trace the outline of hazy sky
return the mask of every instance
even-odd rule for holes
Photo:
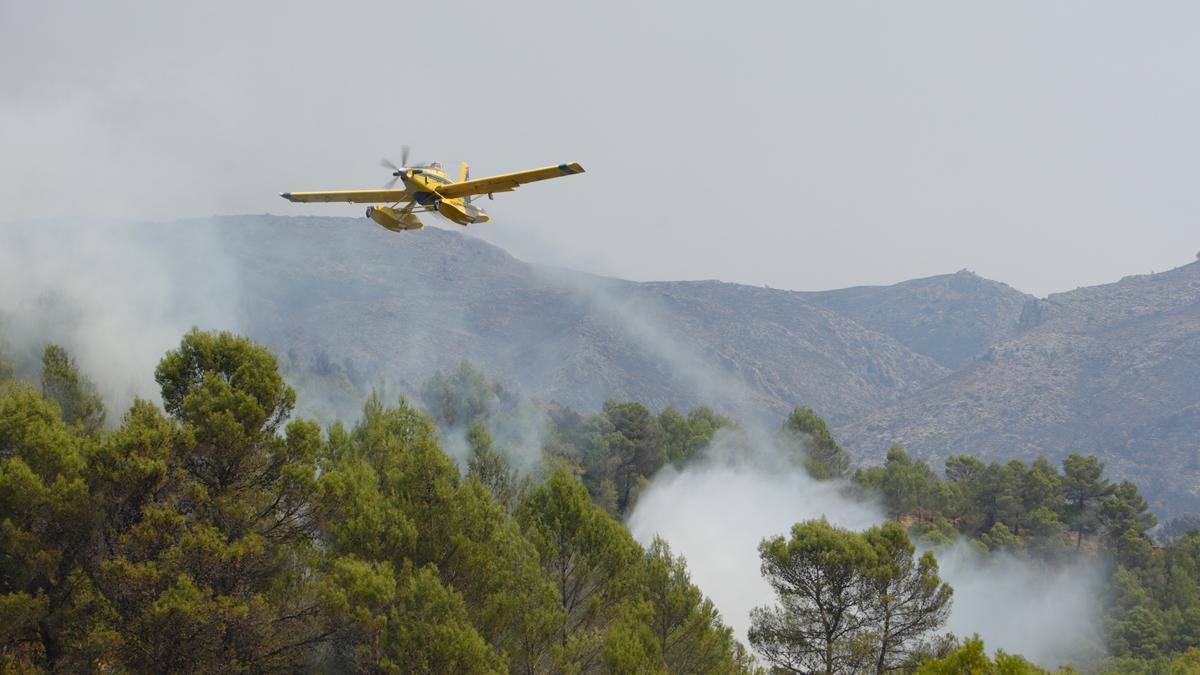
[[[1199,4],[1192,2],[699,2],[353,3],[307,2],[64,2],[0,0],[0,220],[79,214],[149,218],[235,213],[359,215],[362,206],[291,205],[275,196],[279,191],[375,187],[389,179],[377,160],[411,143],[416,160],[471,161],[473,176],[574,160],[589,173],[523,188],[487,204],[495,222],[469,230],[527,259],[638,279],[713,278],[801,290],[884,283],[967,268],[1038,295],[1189,263],[1200,246],[1200,129]]]

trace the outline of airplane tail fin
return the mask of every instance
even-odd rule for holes
[[[460,176],[460,182],[469,180],[469,165],[464,161],[461,165]]]

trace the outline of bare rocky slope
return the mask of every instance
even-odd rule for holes
[[[937,464],[949,454],[967,452],[993,459],[1048,457],[1057,460],[1072,452],[1092,453],[1104,458],[1110,474],[1135,479],[1160,512],[1200,509],[1200,263],[1193,263],[1164,273],[1130,277],[1112,284],[1075,290],[1027,302],[1017,334],[994,344],[985,353],[946,378],[858,420],[838,428],[840,438],[858,455],[878,457],[891,443],[899,443]]]
[[[1136,478],[1162,514],[1200,506],[1200,264],[1038,299],[965,271],[885,286],[802,293],[710,281],[637,283],[530,265],[460,232],[435,229],[395,236],[362,219],[247,217],[217,219],[241,278],[245,322],[251,335],[308,360],[325,353],[335,360],[347,359],[363,372],[382,372],[413,384],[466,358],[508,388],[587,411],[609,398],[637,398],[656,408],[707,403],[744,418],[757,415],[774,425],[795,405],[812,407],[829,420],[836,434],[860,461],[877,461],[894,442],[938,465],[949,454],[964,452],[998,460],[1045,455],[1055,460],[1072,451],[1100,454],[1114,476]]]
[[[1005,284],[980,277],[964,270],[957,273],[907,281],[884,287],[856,287],[801,295],[812,302],[849,317],[866,327],[893,337],[915,351],[928,356],[951,369],[960,368],[995,343],[1016,334],[1024,306],[1034,297],[1016,291]]]

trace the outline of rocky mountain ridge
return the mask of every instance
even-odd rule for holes
[[[1096,453],[1106,461],[1110,474],[1134,479],[1153,499],[1158,509],[1200,510],[1200,262],[1158,274],[1129,277],[1115,283],[1057,294],[1026,304],[1017,333],[992,345],[984,354],[937,383],[839,429],[840,437],[860,455],[875,456],[892,443],[899,443],[936,463],[950,454],[968,452],[995,459],[1015,457],[1028,460],[1042,454],[1056,460],[1072,452]]]
[[[606,398],[635,398],[655,407],[690,407],[704,402],[777,420],[801,400],[836,420],[851,420],[945,375],[949,369],[892,338],[809,301],[797,293],[715,282],[636,283],[526,264],[477,239],[434,228],[411,236],[395,236],[348,219],[255,217],[220,221],[241,274],[248,330],[258,339],[305,354],[323,350],[355,362],[361,370],[383,370],[409,382],[420,382],[434,372],[468,359],[507,387],[584,410],[597,409]]]

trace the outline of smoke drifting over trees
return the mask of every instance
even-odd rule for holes
[[[154,399],[158,390],[151,376],[156,361],[192,327],[233,330],[239,329],[239,275],[216,233],[201,220],[154,226],[103,220],[50,219],[0,223],[4,246],[0,247],[0,331],[20,369],[32,374],[46,342],[64,346],[95,381],[111,409],[124,410],[135,396]]]
[[[750,444],[732,434],[721,434],[699,460],[681,469],[663,469],[643,492],[627,523],[636,538],[644,542],[661,535],[688,559],[695,580],[712,598],[741,636],[748,634],[750,609],[773,603],[770,588],[760,575],[757,544],[762,539],[788,533],[794,523],[818,519],[858,532],[886,522],[885,508],[879,501],[863,501],[849,482],[817,481],[768,442]],[[1094,655],[1098,646],[1102,580],[1100,572],[1085,562],[1060,568],[1009,555],[986,557],[966,542],[935,551],[941,566],[941,576],[956,590],[946,629],[958,635],[980,634],[989,647],[1020,653],[1048,666]]]
[[[708,392],[712,403],[683,411],[619,399],[581,412],[495,383],[488,371],[459,360],[413,382],[343,355],[333,345],[312,354],[263,351],[190,332],[194,316],[219,327],[244,323],[238,275],[222,242],[178,225],[158,234],[142,226],[105,225],[61,245],[60,262],[22,274],[29,261],[55,255],[59,227],[13,229],[14,247],[5,251],[0,381],[25,380],[35,387],[9,389],[4,402],[11,414],[40,420],[58,457],[37,490],[21,494],[32,513],[83,514],[84,492],[65,492],[59,505],[46,506],[47,485],[80,476],[89,499],[102,501],[127,488],[96,481],[87,462],[139,462],[136,438],[161,437],[163,445],[141,448],[167,467],[171,491],[202,485],[211,497],[227,479],[274,484],[284,518],[321,519],[285,543],[305,550],[314,540],[345,557],[320,568],[310,596],[313,621],[295,629],[326,634],[340,665],[401,659],[421,637],[371,629],[386,617],[430,628],[438,615],[462,630],[461,663],[443,651],[422,656],[449,667],[484,670],[519,663],[538,672],[571,663],[599,671],[649,663],[684,669],[696,658],[718,671],[744,668],[751,610],[775,602],[760,572],[759,544],[819,518],[862,537],[891,521],[904,524],[917,547],[916,562],[929,551],[955,596],[943,630],[1047,664],[1096,663],[1106,654],[1140,660],[1164,650],[1188,659],[1200,594],[1166,592],[1196,585],[1194,536],[1186,518],[1174,519],[1159,547],[1148,537],[1155,520],[1134,484],[1111,482],[1095,457],[1071,457],[1063,465],[950,458],[944,475],[895,447],[882,466],[857,468],[821,418],[806,408],[780,417],[759,409],[738,376],[673,343],[673,332],[655,324],[653,305],[626,305],[584,285],[569,291],[587,297],[616,332],[626,332],[698,390]],[[421,527],[450,532],[478,516],[513,537],[508,543],[465,538],[481,546],[529,547],[508,562],[542,566],[514,596],[486,571],[456,570],[450,578],[422,570],[447,556]],[[130,539],[101,554],[72,547],[92,534],[49,531],[41,520],[14,521],[66,566],[139,559]],[[222,432],[209,413],[243,397],[233,373],[205,359],[222,349],[242,356],[245,376],[264,385],[247,391],[264,413]],[[110,655],[153,645],[154,617],[127,597],[104,597],[124,619],[120,644],[95,643]],[[23,615],[66,618],[49,574],[15,570]],[[416,503],[388,503],[388,492],[400,475],[446,489],[436,509],[408,512]],[[555,574],[555,562],[587,562],[583,596],[538,587]],[[896,652],[915,658],[971,653],[977,643],[929,640],[924,653],[908,645]],[[107,535],[147,517],[150,501],[116,507]],[[257,613],[252,585],[274,583],[250,569],[244,599],[205,611],[215,618],[244,600]],[[177,600],[222,590],[197,576],[194,588],[155,586]],[[284,635],[248,625],[260,646],[282,647]],[[182,516],[187,528],[230,527],[190,510]],[[179,356],[164,360],[155,382],[153,364],[186,333]],[[55,457],[31,446],[18,451],[24,464]],[[578,550],[550,545],[570,524]],[[611,575],[634,569],[650,580],[629,586]],[[307,473],[312,461],[322,463],[319,500]],[[704,636],[684,650],[671,631]],[[232,384],[228,391],[197,374],[210,371]],[[602,555],[588,548],[596,537],[612,539]],[[285,380],[299,385],[295,401],[276,385]],[[223,535],[232,546],[252,545],[231,529]],[[182,394],[198,387],[208,392],[204,405]],[[395,531],[375,532],[379,518],[399,522]],[[429,344],[405,357],[421,360],[437,347]],[[307,415],[319,410],[324,427],[298,419]],[[389,470],[393,452],[415,453]],[[429,599],[430,605],[405,605],[413,593]],[[31,662],[60,649],[48,642]],[[283,601],[250,622],[289,608]],[[167,266],[182,248],[195,255]],[[71,659],[108,658],[74,650]],[[218,455],[195,455],[193,441]],[[279,551],[246,564],[267,565]]]

